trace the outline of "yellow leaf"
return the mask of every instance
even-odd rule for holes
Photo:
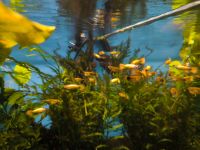
[[[19,44],[22,46],[28,46],[34,44],[39,44],[45,41],[55,29],[55,27],[53,26],[47,26],[40,24],[36,22],[31,21],[27,18],[13,11],[5,6],[4,6],[2,2],[0,2],[0,41],[4,40],[9,42],[7,46],[5,42],[3,44],[7,47],[11,47],[17,44]]]
[[[19,84],[26,84],[31,78],[31,72],[29,68],[28,67],[24,67],[19,65],[16,65],[14,69],[14,77]]]
[[[53,26],[46,26],[32,21],[20,14],[8,8],[0,1],[0,53],[1,55],[0,59],[0,63],[8,56],[11,50],[9,50],[9,49],[18,44],[23,47],[29,46],[35,44],[39,44],[45,41],[51,34],[55,29],[55,27]]]

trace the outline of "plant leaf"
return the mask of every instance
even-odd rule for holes
[[[24,67],[19,65],[16,65],[14,69],[14,75],[13,76],[16,81],[20,84],[26,84],[31,78],[31,72],[29,68],[28,67]]]

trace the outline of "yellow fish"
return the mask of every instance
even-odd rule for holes
[[[119,67],[111,66],[109,64],[108,69],[112,72],[119,72],[120,70],[120,68]]]
[[[192,76],[187,76],[183,77],[183,80],[187,82],[191,82],[194,81],[194,77]]]
[[[106,53],[103,51],[99,51],[98,54],[100,55],[104,55]]]
[[[165,63],[167,65],[169,65],[172,61],[170,58],[166,60]]]
[[[124,92],[119,92],[118,95],[123,98],[128,100],[129,98],[129,96]]]
[[[84,80],[81,78],[77,78],[79,77],[73,79],[77,82],[80,82]]]
[[[91,77],[88,78],[89,83],[97,84],[96,83],[96,79]]]
[[[120,53],[120,51],[111,51],[110,54],[113,55],[119,55]]]
[[[118,83],[119,84],[120,83],[120,79],[118,78],[115,78],[111,79],[110,83]]]
[[[84,76],[88,77],[89,76],[97,76],[99,75],[95,72],[89,71],[85,71],[84,74]]]
[[[198,68],[197,67],[193,67],[182,65],[178,65],[174,67],[180,70],[190,71],[190,72],[195,74],[196,73],[198,72]]]
[[[151,70],[152,67],[148,65],[148,66],[145,67],[144,70],[147,71]]]
[[[61,102],[61,100],[57,99],[49,99],[45,100],[43,100],[41,101],[49,104],[52,105],[60,104]]]
[[[32,113],[36,114],[45,112],[47,109],[48,108],[37,108],[33,110],[32,109]]]
[[[139,59],[137,59],[132,61],[131,64],[140,65],[146,64],[145,63],[145,58],[143,57]]]
[[[69,85],[64,85],[64,88],[68,90],[74,90],[79,89],[83,89],[85,87],[83,85],[73,84],[67,84]]]
[[[138,67],[138,65],[132,64],[120,64],[119,66],[120,70],[129,69],[137,69]]]
[[[190,94],[195,95],[199,95],[200,93],[200,87],[188,87],[188,90]]]
[[[102,57],[98,54],[94,53],[94,57],[97,59],[100,59]]]
[[[178,90],[176,88],[172,87],[170,90],[171,95],[174,96],[178,96],[179,94]]]
[[[165,79],[163,77],[159,76],[157,77],[156,77],[155,81],[158,83],[164,83],[165,81]]]
[[[114,22],[120,21],[119,20],[119,18],[115,17],[111,17],[111,21]]]
[[[128,80],[135,82],[137,82],[141,80],[142,78],[142,76],[140,75],[130,75],[132,76],[128,76],[127,79]]]

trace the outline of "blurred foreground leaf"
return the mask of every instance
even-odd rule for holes
[[[1,2],[0,3],[0,52],[0,64],[2,63],[9,54],[10,52],[10,48],[18,44],[23,47],[29,46],[35,44],[39,44],[45,41],[51,34],[55,29],[55,27],[53,26],[47,26],[34,22],[23,16],[15,12],[8,8]]]

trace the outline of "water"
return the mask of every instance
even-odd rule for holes
[[[56,26],[56,30],[50,38],[44,43],[40,45],[42,49],[52,54],[57,48],[59,55],[65,56],[66,52],[68,51],[69,41],[74,41],[74,43],[79,44],[80,37],[80,33],[84,33],[88,36],[95,37],[135,23],[171,10],[172,8],[172,4],[171,0],[127,0],[123,1],[89,0],[42,0],[38,1],[32,0],[4,0],[5,3],[13,9],[23,14],[33,20],[48,25],[52,25]],[[111,46],[115,46],[128,39],[129,37],[131,40],[131,50],[140,49],[141,51],[140,55],[144,55],[148,52],[148,48],[153,49],[153,53],[147,58],[147,63],[153,65],[155,68],[165,61],[165,59],[170,58],[176,59],[179,58],[179,50],[181,49],[183,42],[183,33],[184,28],[183,23],[178,25],[174,23],[174,16],[166,19],[158,21],[152,24],[141,27],[128,32],[119,34],[108,39]],[[33,57],[27,55],[34,53],[27,50],[19,50],[16,46],[11,55],[15,57],[16,59],[26,61],[38,66],[47,72],[49,71],[46,67],[44,62],[40,57],[32,56]],[[187,16],[196,14],[196,11],[191,11]],[[182,5],[181,1],[175,0],[176,4]],[[185,20],[191,21],[190,17],[186,17]],[[95,52],[101,49],[96,46]],[[196,24],[192,24],[192,26],[197,26]]]

